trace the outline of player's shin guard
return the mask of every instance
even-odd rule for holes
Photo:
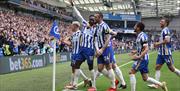
[[[117,67],[114,69],[116,75],[120,80],[122,85],[126,85],[126,84],[123,77],[121,70]]]
[[[73,85],[77,85],[80,74],[80,69],[75,69],[74,78],[74,80]]]
[[[134,74],[130,74],[130,81],[131,87],[131,91],[136,91],[136,79]]]
[[[160,74],[161,74],[160,70],[156,70],[155,77],[155,78],[158,82],[160,79]]]
[[[180,70],[175,68],[174,74],[175,72],[179,77],[180,75]]]
[[[111,81],[111,86],[112,88],[116,88],[115,81],[115,75],[113,69],[109,69],[111,70],[108,70],[108,76]]]
[[[81,69],[79,69],[80,75],[84,78],[82,79],[87,80],[88,79],[86,75],[85,75]]]
[[[147,82],[152,83],[157,85],[162,86],[162,83],[150,77],[148,77],[147,80]]]
[[[92,83],[92,87],[96,88],[96,79],[95,75],[96,77],[96,72],[93,70],[95,69],[91,70],[91,75]]]

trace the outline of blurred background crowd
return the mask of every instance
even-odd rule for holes
[[[23,55],[31,55],[38,54],[51,53],[53,50],[53,41],[52,43],[53,38],[49,36],[49,32],[51,28],[53,20],[55,19],[51,15],[48,17],[44,15],[41,15],[35,14],[31,12],[23,12],[23,10],[12,8],[8,8],[9,5],[5,5],[4,7],[1,3],[0,12],[0,57],[4,56]],[[61,37],[70,36],[71,32],[69,30],[70,22],[71,24],[72,13],[66,12],[65,8],[61,8],[44,3],[40,1],[34,0],[22,0],[23,4],[23,5],[35,8],[46,13],[50,12],[51,14],[55,15],[54,17],[58,18],[58,15],[66,19],[59,19],[59,28],[61,36]],[[121,33],[116,36],[112,38],[114,51],[117,53],[126,53],[135,48],[136,44],[135,42],[136,36],[136,34],[130,33]],[[148,44],[149,42],[149,46],[153,51],[153,43],[159,40],[160,31],[162,31],[159,29],[154,29],[150,30],[145,30],[145,32],[147,32],[149,39]],[[176,50],[180,49],[180,34],[175,32],[177,31],[176,30],[172,30],[172,39],[173,49],[171,50]],[[71,48],[62,43],[61,44],[61,40],[58,40],[57,45],[56,43],[57,52],[67,52],[71,51]],[[110,27],[116,31],[118,31],[120,27],[123,27],[122,23],[115,21],[113,25],[111,21],[111,25]],[[135,23],[134,23],[127,25],[132,29]],[[66,20],[70,19],[70,21]]]

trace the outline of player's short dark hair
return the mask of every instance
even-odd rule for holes
[[[89,18],[94,17],[94,15],[90,15]]]
[[[103,18],[103,14],[100,12],[95,13],[98,14],[99,14],[100,17]]]
[[[141,31],[143,31],[145,27],[144,23],[140,22],[137,22],[136,25],[139,29],[140,28]]]
[[[169,26],[170,20],[167,18],[163,17],[162,20],[166,20],[164,21],[168,24],[166,25]]]

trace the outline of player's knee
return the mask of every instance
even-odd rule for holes
[[[82,61],[77,61],[75,64],[75,69],[80,69],[80,67],[82,63]]]
[[[112,68],[111,64],[107,64],[106,67],[107,70],[113,69]]]
[[[161,66],[160,65],[156,65],[155,71],[156,70],[160,70],[161,68]]]
[[[132,69],[129,71],[129,75],[134,74],[136,74],[136,70],[135,69]]]
[[[103,72],[101,71],[103,70],[98,68],[98,71],[101,72]]]
[[[101,72],[102,72],[103,68],[98,68],[98,71]]]
[[[112,68],[115,69],[117,66],[118,65],[112,64]]]
[[[147,81],[147,78],[145,77],[143,77],[143,81]]]
[[[77,65],[76,64],[75,69],[80,69],[80,67],[81,66]]]
[[[130,70],[129,73],[129,75],[133,74],[132,70]]]
[[[172,66],[168,66],[169,70],[172,72],[176,71],[174,70],[176,69]]]

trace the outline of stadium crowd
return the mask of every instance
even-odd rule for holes
[[[52,21],[49,19],[36,17],[31,15],[27,15],[18,13],[13,12],[15,11],[0,10],[0,40],[0,55],[3,56],[8,56],[20,54],[22,55],[39,54],[50,52],[52,51],[52,45],[51,40],[53,39],[49,36],[49,32],[50,30],[52,25]],[[59,27],[61,31],[62,35],[66,36],[66,35],[70,33],[64,30],[68,28],[68,24],[64,22],[60,21]],[[57,48],[59,48],[60,41],[59,43],[58,41]]]
[[[26,55],[41,54],[48,53],[53,51],[52,44],[52,37],[49,36],[49,32],[51,28],[52,24],[52,20],[51,20],[47,18],[38,17],[33,15],[21,13],[15,13],[14,11],[10,10],[0,10],[0,40],[0,56],[4,56],[21,55]],[[117,39],[113,38],[113,43],[114,51],[117,53],[123,53],[128,52],[134,48],[135,46],[135,35],[134,37],[130,37],[126,36],[128,37],[124,37],[121,39]],[[60,20],[59,27],[59,28],[61,32],[61,37],[68,36],[71,34],[68,30],[69,26],[69,23],[61,21]],[[180,49],[180,38],[178,34],[174,33],[173,32],[173,37],[172,41],[173,45],[173,50]],[[64,52],[69,51],[72,49],[65,45],[66,44],[61,44],[61,41],[57,41],[57,52]],[[152,46],[154,42],[158,41],[159,37],[158,35],[155,35],[156,33],[149,32],[148,34],[150,38],[149,42],[150,46]],[[149,48],[153,49],[152,47]]]

